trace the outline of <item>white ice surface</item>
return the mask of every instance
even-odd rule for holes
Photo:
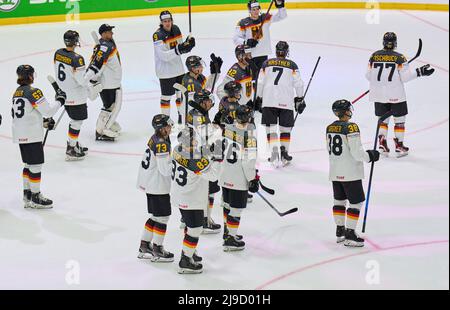
[[[1,73],[0,112],[3,116],[0,136],[0,289],[337,289],[449,289],[449,218],[448,69],[449,63],[448,12],[418,12],[382,11],[379,25],[366,24],[365,11],[302,10],[289,12],[288,20],[272,26],[273,42],[286,39],[291,45],[291,56],[299,65],[307,83],[318,55],[323,57],[307,98],[308,106],[293,133],[292,152],[295,160],[291,167],[275,171],[266,164],[264,130],[260,131],[261,158],[260,169],[264,182],[277,190],[277,196],[269,198],[282,210],[298,206],[301,212],[281,219],[257,197],[243,215],[240,232],[245,236],[247,248],[243,253],[229,254],[222,252],[221,235],[201,236],[198,252],[204,257],[204,274],[195,276],[181,276],[176,273],[176,264],[156,265],[136,259],[142,228],[147,218],[145,195],[135,188],[137,169],[151,131],[151,119],[159,110],[159,84],[154,72],[152,34],[158,23],[157,17],[107,20],[116,27],[115,34],[124,66],[124,105],[118,120],[125,131],[116,144],[94,142],[95,125],[101,102],[88,103],[90,118],[82,128],[81,141],[92,150],[84,162],[68,163],[64,161],[68,118],[64,118],[59,129],[49,135],[42,185],[43,193],[55,201],[53,211],[25,211],[22,206],[22,165],[18,146],[11,143],[10,98],[15,88],[15,68],[27,62],[35,67],[38,74],[36,84],[51,99],[53,92],[45,77],[53,72],[52,54],[61,44],[63,31],[73,28],[80,32],[83,40],[82,54],[88,59],[92,48],[90,35],[103,21],[87,21],[79,25],[53,24],[1,27],[0,67]],[[411,82],[407,87],[410,113],[407,120],[406,145],[411,148],[411,154],[403,159],[386,158],[376,165],[369,217],[366,248],[350,249],[334,243],[333,201],[330,183],[327,179],[328,161],[324,138],[325,127],[334,119],[330,109],[332,102],[340,98],[355,98],[368,88],[364,75],[369,55],[381,46],[382,33],[395,30],[399,37],[399,50],[409,56],[415,55],[419,37],[424,40],[423,54],[414,66],[430,63],[437,67],[436,75]],[[225,58],[224,71],[234,62],[234,49],[231,39],[236,21],[246,12],[194,14],[194,33],[198,43],[194,53],[206,58],[212,52]],[[354,119],[360,126],[367,149],[373,142],[376,121],[371,104],[365,99],[356,105]],[[182,242],[178,210],[173,210],[165,245],[179,257]],[[80,266],[80,285],[68,285],[66,278],[72,259]],[[379,263],[380,284],[371,285],[366,282],[369,261]],[[186,32],[187,16],[175,15],[175,21]],[[221,209],[216,207],[213,214],[217,222],[221,222]]]

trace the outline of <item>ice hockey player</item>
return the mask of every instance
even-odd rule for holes
[[[332,182],[334,195],[334,205],[333,209],[334,219],[337,226],[336,234],[338,243],[344,242],[344,245],[350,247],[364,247],[364,240],[355,233],[360,213],[365,197],[362,180],[364,177],[364,168],[363,163],[375,162],[379,160],[380,154],[377,150],[372,150],[364,151],[361,141],[359,128],[357,124],[350,122],[353,114],[353,108],[351,103],[347,100],[339,100],[333,103],[332,109],[334,113],[339,119],[328,126],[326,130],[327,148],[329,153],[330,169],[330,181]],[[346,208],[348,199],[350,206]]]
[[[244,44],[251,48],[251,53],[255,66],[253,73],[253,78],[255,82],[257,79],[257,75],[263,64],[268,58],[268,55],[272,54],[271,45],[270,28],[272,23],[281,21],[287,17],[287,12],[285,8],[285,0],[275,0],[275,5],[278,9],[278,11],[273,17],[270,13],[266,17],[265,13],[261,14],[261,4],[256,0],[250,0],[247,5],[250,16],[239,21],[236,28],[233,40],[236,46]]]
[[[174,89],[173,85],[177,83],[182,84],[182,80],[185,73],[184,66],[180,55],[190,53],[195,46],[195,38],[190,36],[183,42],[183,36],[178,26],[174,24],[172,14],[168,11],[164,11],[160,13],[160,25],[157,31],[153,34],[156,74],[160,81],[161,91],[161,113],[170,115],[171,98],[176,94],[176,104],[178,112],[178,125],[182,125],[184,114],[182,103],[182,93]]]
[[[223,88],[226,96],[223,96],[219,104],[218,111],[214,119],[214,123],[220,126],[224,129],[226,124],[232,125],[236,118],[236,113],[237,109],[240,105],[239,101],[242,95],[242,86],[239,82],[235,81],[230,81],[225,84]]]
[[[148,212],[150,216],[145,225],[141,241],[138,258],[143,259],[149,259],[153,262],[174,262],[174,255],[164,249],[163,244],[167,229],[167,225],[171,214],[170,194],[172,167],[171,152],[171,145],[170,136],[173,124],[169,116],[163,114],[159,114],[153,117],[152,124],[155,132],[148,142],[148,146],[140,166],[138,180],[138,188],[144,191],[147,196],[147,200]]]
[[[257,96],[262,98],[262,124],[266,126],[267,138],[271,155],[269,161],[274,167],[278,168],[281,154],[281,161],[284,166],[288,165],[292,160],[292,156],[289,155],[291,132],[294,125],[294,110],[301,115],[306,107],[303,95],[304,84],[301,78],[298,66],[294,61],[287,59],[289,55],[289,47],[288,43],[284,41],[280,41],[276,46],[276,58],[270,59],[264,63],[259,76]],[[278,131],[277,126],[278,124],[280,135],[280,153],[278,147]]]
[[[243,210],[246,208],[248,200],[248,191],[254,193],[259,190],[259,177],[255,168],[257,156],[257,140],[255,128],[250,122],[253,112],[251,108],[245,105],[240,105],[236,111],[236,123],[225,126],[224,137],[224,156],[223,161],[220,166],[220,172],[219,183],[222,187],[222,191],[224,204],[224,216],[227,219],[224,231],[224,240],[223,247],[224,251],[239,251],[245,249],[245,243],[240,235],[237,235]]]
[[[394,139],[396,156],[401,157],[408,155],[409,148],[404,145],[405,128],[406,116],[408,113],[406,94],[404,84],[405,83],[419,77],[432,75],[435,70],[428,64],[414,70],[410,68],[408,61],[404,55],[396,51],[397,45],[397,37],[395,33],[391,32],[386,32],[383,38],[383,49],[375,52],[370,58],[368,69],[366,76],[370,83],[370,87],[369,100],[375,103],[375,116],[380,117],[389,111],[392,111],[395,124],[394,133],[396,134]],[[379,146],[381,153],[385,156],[389,156],[390,150],[387,142],[388,128],[390,117],[380,125]]]
[[[214,147],[219,147],[214,145],[218,138],[221,140],[221,130],[213,126],[209,116],[209,112],[214,105],[214,96],[207,90],[202,90],[195,93],[193,99],[189,104],[192,108],[189,112],[188,117],[188,126],[192,127],[201,141],[203,155],[208,156],[214,151]],[[219,192],[220,188],[217,181],[209,183],[208,206],[205,216],[204,227],[203,234],[211,234],[220,233],[221,229],[221,225],[215,223],[212,218],[211,215],[214,205],[215,197],[214,199],[215,194]]]
[[[100,39],[99,44],[95,46],[93,55],[87,73],[87,78],[95,84],[100,83],[102,91],[99,93],[103,103],[103,108],[100,113],[96,127],[96,140],[101,141],[114,141],[120,135],[121,127],[116,121],[122,105],[122,92],[121,88],[122,76],[122,70],[120,56],[115,42],[113,38],[113,29],[116,27],[106,24],[102,24],[99,29]]]
[[[86,67],[85,62],[83,57],[75,52],[75,49],[80,46],[79,35],[76,31],[70,30],[64,33],[64,42],[66,47],[57,50],[54,56],[55,75],[57,79],[58,86],[66,93],[67,97],[65,104],[65,108],[70,119],[66,155],[66,161],[83,160],[87,154],[88,149],[81,146],[78,140],[83,122],[88,118],[87,100],[88,96],[88,87],[89,81],[85,80]]]
[[[211,75],[207,78],[203,73],[204,69],[206,65],[204,61],[201,57],[197,56],[189,56],[186,60],[186,66],[188,71],[183,78],[182,84],[187,90],[187,101],[189,102],[193,100],[193,95],[198,92],[204,89],[211,91],[215,79],[217,83],[220,74],[223,61],[220,57],[211,57],[210,68]],[[184,112],[187,113],[188,111]]]
[[[189,127],[185,127],[178,135],[178,139],[179,145],[174,148],[172,156],[173,164],[172,173],[171,202],[173,206],[179,208],[183,219],[186,225],[182,254],[179,264],[179,273],[201,273],[204,267],[199,262],[203,259],[196,254],[196,250],[200,236],[203,230],[204,218],[208,201],[208,184],[217,180],[218,174],[218,162],[201,155],[200,147],[193,128]]]
[[[250,49],[246,46],[242,45],[238,45],[235,50],[235,54],[238,61],[228,70],[227,74],[217,89],[217,95],[221,101],[227,94],[225,87],[229,82],[234,81],[240,84],[241,88],[241,95],[239,99],[239,104],[247,104],[252,100],[253,96],[252,73],[250,63],[252,60]]]
[[[44,164],[44,153],[43,144],[44,128],[53,129],[55,125],[55,121],[52,118],[60,108],[64,105],[66,98],[66,94],[60,90],[56,93],[54,105],[49,103],[40,89],[32,87],[34,80],[35,71],[33,67],[29,65],[22,65],[17,68],[18,81],[19,86],[13,95],[12,106],[12,121],[13,142],[19,144],[22,160],[24,164],[23,175],[24,194],[23,199],[25,208],[42,209],[49,209],[53,208],[53,202],[42,195],[40,190],[42,165]]]

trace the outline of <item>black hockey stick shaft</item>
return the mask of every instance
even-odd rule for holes
[[[272,204],[259,192],[256,192],[256,194],[260,196],[267,204],[268,205],[281,217],[294,213],[298,211],[298,208],[294,208],[283,213],[282,213]]]
[[[56,81],[52,76],[48,76],[47,78],[49,82],[50,82],[52,86],[56,93],[60,91],[60,89]],[[47,129],[45,134],[43,142],[43,146],[45,146],[48,136],[50,130],[48,129]],[[55,129],[57,125],[58,125],[62,118],[65,113],[65,109],[61,114],[56,124],[55,125]]]
[[[415,56],[407,62],[409,63],[413,62],[416,59],[421,56],[423,44],[422,39],[419,38],[419,44],[417,52]],[[370,90],[368,90],[362,94],[357,98],[352,101],[352,104],[354,104],[363,98],[370,93]]]
[[[271,195],[274,195],[275,194],[275,190],[272,189],[267,187],[260,181],[259,183],[261,188],[262,189],[267,193]]]
[[[189,23],[189,36],[191,35],[192,31],[192,9],[191,0],[188,0],[188,7]]]
[[[312,74],[303,97],[304,98],[306,98],[306,96],[309,90],[311,84],[314,77],[319,64],[321,60],[321,56],[319,56],[316,63]],[[299,114],[297,110],[296,116],[294,120],[294,125],[299,115]]]
[[[375,162],[372,162],[371,165],[368,188],[367,193],[367,197],[365,207],[365,212],[364,216],[362,232],[365,233],[366,227],[367,219],[369,204],[371,193],[373,176],[374,172]],[[392,112],[390,111],[379,118],[377,125],[376,134],[375,138],[374,147],[373,149],[375,150],[377,149],[378,141],[378,136],[380,128],[380,126],[384,121],[385,120],[391,116],[392,116]]]

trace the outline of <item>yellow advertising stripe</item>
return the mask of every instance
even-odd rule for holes
[[[364,2],[294,2],[292,3],[287,3],[286,7],[290,9],[373,9],[373,6]],[[129,10],[105,12],[89,13],[82,13],[79,15],[81,20],[87,20],[111,18],[118,18],[133,17],[155,15],[159,15],[163,8],[156,8],[154,9],[147,9]],[[380,9],[389,10],[408,10],[431,11],[449,11],[449,4],[396,3],[390,2],[388,3],[379,3]],[[69,15],[62,15],[34,16],[29,17],[11,18],[0,18],[0,25],[28,24],[35,23],[64,22]],[[220,5],[209,5],[193,6],[193,12],[198,13],[217,11],[225,11],[246,10],[245,5],[239,4],[224,4]],[[170,9],[172,13],[188,13],[188,7],[174,7]],[[269,6],[265,3],[263,7]]]

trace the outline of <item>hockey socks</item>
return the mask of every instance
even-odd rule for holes
[[[154,232],[153,232],[155,224],[154,220],[151,218],[149,218],[145,225],[142,235],[141,239],[143,240],[141,241],[152,242],[153,238]]]
[[[68,140],[69,144],[71,147],[75,147],[77,143],[80,133],[81,127],[83,123],[83,121],[73,121],[73,119],[70,123],[68,133]]]
[[[166,115],[170,116],[170,103],[171,97],[169,96],[162,96],[161,98],[160,105],[161,109],[161,113]]]
[[[231,207],[231,209],[227,217],[227,227],[230,235],[234,237],[236,237],[239,227],[240,226],[241,216],[243,209],[240,209]]]
[[[347,210],[347,214],[346,225],[347,229],[350,229],[355,230],[357,226],[360,214],[360,211],[362,207],[363,203],[358,203],[360,204],[350,204],[350,206]]]
[[[192,258],[196,250],[199,240],[199,238],[203,230],[203,227],[199,227],[195,228],[188,228],[183,243],[183,251],[184,255],[190,258]]]
[[[153,243],[159,246],[163,244],[167,229],[167,224],[169,220],[169,217],[154,217],[153,220],[154,220],[153,233]]]
[[[292,128],[280,126],[280,143],[283,148],[287,151],[285,152],[289,152],[291,138],[291,134]]]

